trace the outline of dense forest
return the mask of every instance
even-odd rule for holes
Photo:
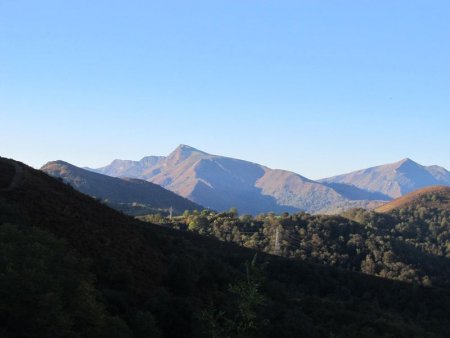
[[[145,216],[143,219],[178,229],[214,237],[226,242],[233,242],[241,246],[289,258],[294,258],[313,263],[323,264],[383,277],[428,286],[433,285],[450,288],[450,210],[438,203],[449,196],[444,194],[431,192],[417,199],[415,204],[394,210],[388,214],[356,209],[345,212],[340,216],[312,215],[305,213],[276,215],[272,214],[264,214],[254,217],[248,215],[238,216],[235,209],[225,213],[217,213],[206,210],[199,212],[185,212],[183,216],[169,219],[156,215]]]
[[[287,229],[305,229],[305,236],[314,236],[307,224],[328,219],[304,214],[283,216],[267,215],[261,218],[237,217],[234,211],[226,214],[198,213],[183,216],[190,222],[173,221],[173,227],[186,227],[186,232],[139,221],[115,211],[57,180],[17,162],[0,159],[0,337],[328,337],[450,337],[450,292],[444,288],[428,287],[371,276],[338,268],[343,265],[322,245],[302,249],[307,257],[313,252],[324,257],[332,267],[266,254],[274,249],[264,231],[279,231],[279,254],[289,256],[302,255],[298,245],[289,245]],[[345,240],[360,227],[370,228],[370,224],[358,222],[359,213],[355,213],[353,222],[346,218],[331,218],[315,238],[328,229],[330,238],[336,237],[334,231],[341,231]],[[197,233],[209,234],[214,219],[218,222],[217,235],[203,236]],[[234,229],[242,226],[242,234],[232,237]],[[347,223],[352,230],[340,229]],[[246,243],[231,243],[239,238]],[[444,277],[435,283],[446,284]],[[257,232],[244,234],[244,229]],[[268,227],[270,219],[276,226]],[[424,242],[423,236],[416,241]]]

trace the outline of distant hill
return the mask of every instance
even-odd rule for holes
[[[375,209],[376,212],[386,213],[394,210],[403,208],[408,207],[434,208],[442,210],[443,209],[450,211],[450,187],[442,186],[433,186],[431,187],[423,188],[396,199],[393,201],[385,204]]]
[[[329,185],[341,184],[350,185],[377,194],[382,194],[391,198],[397,198],[415,190],[429,186],[443,185],[450,186],[450,173],[444,168],[437,166],[423,166],[407,158],[398,162],[374,167],[320,180],[320,182]]]
[[[158,185],[140,179],[122,178],[116,178],[92,172],[75,166],[63,161],[55,161],[48,163],[41,168],[42,171],[54,177],[61,178],[64,182],[68,183],[78,190],[86,194],[97,198],[105,202],[109,205],[124,212],[134,215],[139,215],[158,212],[167,213],[172,206],[174,214],[180,214],[184,211],[201,210],[205,208]]]
[[[258,214],[272,211],[277,213],[302,211],[313,212],[326,211],[338,207],[343,208],[355,206],[366,206],[374,200],[389,200],[389,198],[380,193],[373,193],[349,186],[340,187],[319,183],[292,172],[272,169],[252,162],[209,154],[186,145],[181,145],[167,157],[155,156],[144,157],[141,161],[115,160],[108,166],[97,169],[88,169],[96,172],[116,177],[129,176],[151,181],[193,201],[212,209],[221,211],[236,207],[241,213]]]
[[[42,172],[10,160],[0,159],[0,275],[0,334],[6,337],[175,337],[210,337],[217,330],[227,336],[268,337],[315,337],[344,336],[349,338],[380,337],[449,337],[450,292],[432,287],[425,288],[328,267],[275,257],[261,253],[252,261],[254,251],[187,232],[181,232],[139,222],[100,203]]]

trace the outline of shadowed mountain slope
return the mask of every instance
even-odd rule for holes
[[[127,178],[117,178],[92,172],[72,165],[62,161],[56,161],[54,162],[49,162],[40,169],[53,177],[61,178],[65,182],[70,184],[79,191],[102,200],[123,211],[127,211],[134,215],[141,213],[157,212],[163,210],[167,211],[171,206],[175,213],[179,214],[186,210],[202,210],[203,207],[164,188],[156,184],[151,183],[144,180]]]
[[[346,184],[340,183],[322,183],[325,185],[333,189],[340,194],[352,200],[361,201],[359,200],[378,201],[388,201],[392,198],[380,192],[373,192],[363,189],[357,187],[353,185]]]

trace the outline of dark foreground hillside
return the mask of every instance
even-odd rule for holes
[[[444,337],[450,336],[450,293],[444,289],[422,287],[317,265],[261,254],[254,260],[254,251],[194,234],[175,231],[136,221],[101,204],[43,173],[12,161],[0,159],[0,336],[5,337]]]

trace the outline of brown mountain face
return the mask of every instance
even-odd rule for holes
[[[450,187],[444,186],[433,186],[417,190],[379,207],[374,210],[377,212],[384,213],[388,213],[395,210],[407,207],[411,207],[424,208],[428,209],[431,208],[442,210],[450,210]]]
[[[366,204],[366,199],[360,199],[348,198],[345,193],[339,192],[332,187],[308,179],[292,172],[272,169],[252,162],[209,154],[186,145],[181,145],[166,157],[146,157],[140,161],[124,161],[116,160],[106,167],[95,169],[89,169],[99,173],[119,177],[123,175],[148,180],[206,207],[220,211],[235,207],[242,213],[255,214],[272,211],[277,213],[286,212],[306,211],[311,212],[325,211],[333,208],[337,205],[343,206],[352,204],[352,200],[358,200],[358,206]],[[350,191],[356,187],[349,187]]]

